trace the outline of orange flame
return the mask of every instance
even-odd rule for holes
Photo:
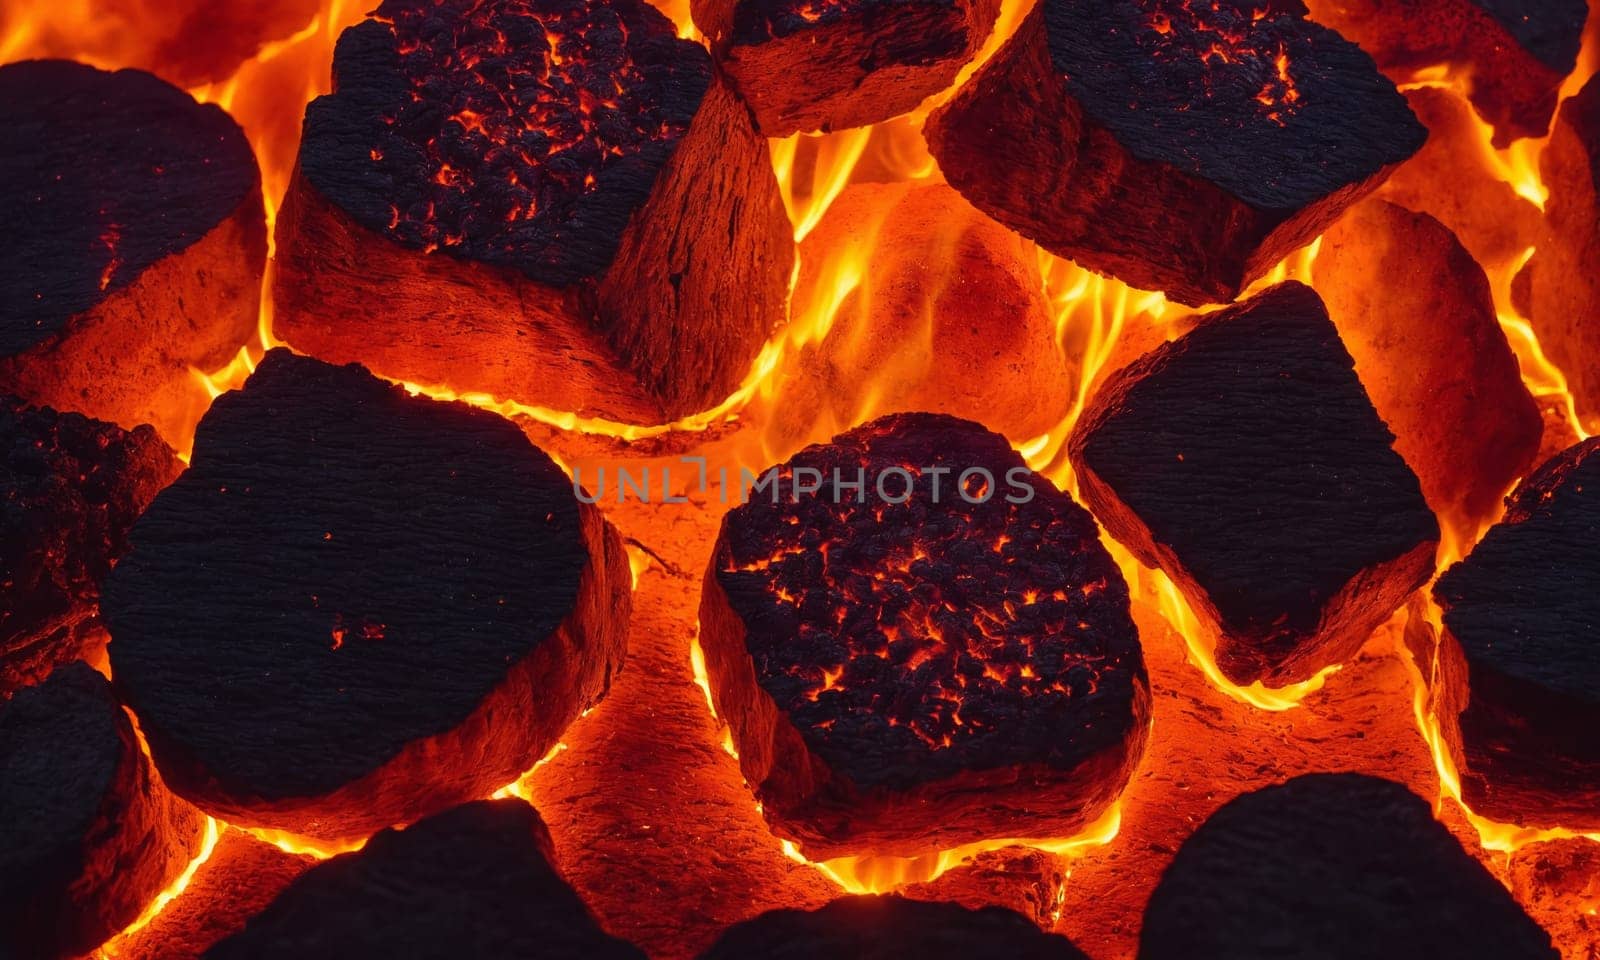
[[[358,21],[369,4],[326,0],[321,10],[296,32],[265,45],[225,81],[190,90],[194,97],[226,108],[243,126],[261,164],[270,254],[256,338],[218,371],[195,371],[197,387],[210,399],[242,385],[265,350],[280,344],[272,333],[271,273],[272,225],[294,167],[302,112],[298,107],[328,90],[333,45],[344,28]],[[448,385],[404,383],[408,390],[441,399],[457,399],[510,416],[524,416],[564,431],[635,440],[676,432],[699,432],[734,420],[759,425],[782,398],[781,379],[801,350],[825,337],[849,296],[869,281],[876,234],[832,252],[813,274],[820,289],[809,291],[808,307],[764,346],[738,390],[711,409],[666,425],[630,425],[453,390]],[[1040,252],[1046,297],[1055,311],[1057,348],[1081,362],[1071,410],[1058,426],[1034,438],[1012,438],[1029,465],[1075,495],[1078,484],[1065,455],[1066,440],[1128,331],[1151,326],[1170,339],[1190,313],[1155,293],[1140,291]],[[920,136],[921,123],[1009,38],[1032,5],[1024,0],[1004,0],[993,36],[956,82],[909,113],[871,128],[774,140],[768,146],[798,243],[815,229],[865,161],[901,180],[938,181],[939,173]],[[129,63],[140,53],[138,33],[101,14],[96,0],[11,0],[0,13],[0,61],[65,54],[107,69]],[[1221,675],[1192,610],[1167,576],[1141,567],[1118,543],[1107,541],[1137,600],[1154,605],[1185,640],[1190,658],[1217,689],[1264,710],[1288,710],[1320,687],[1334,668],[1286,689],[1238,688]],[[1001,840],[909,859],[866,857],[812,864],[847,890],[867,893],[935,877],[984,849],[1018,843],[1067,854],[1112,840],[1120,818],[1115,807],[1079,837],[1060,840]],[[1511,307],[1510,280],[1533,253],[1531,248],[1512,268],[1491,275],[1498,314],[1532,394],[1559,407],[1576,435],[1587,437],[1563,372],[1548,360],[1531,325]],[[1496,150],[1489,125],[1481,124],[1477,160],[1541,209],[1549,197],[1538,168],[1544,140],[1524,140]],[[1417,722],[1439,769],[1442,795],[1460,802],[1460,782],[1425,692],[1433,671],[1415,663]],[[104,956],[116,956],[116,944],[154,919],[188,884],[213,849],[223,824],[208,817],[205,844],[186,870],[129,928],[101,949]],[[1574,834],[1559,831],[1530,832],[1490,822],[1467,812],[1487,848],[1508,851],[1530,841]],[[1458,66],[1444,65],[1417,72],[1407,85],[1442,87],[1464,99],[1467,76]],[[745,456],[755,468],[786,458],[795,439],[779,441],[756,428]],[[1314,243],[1277,266],[1257,287],[1292,278],[1307,279],[1318,248]],[[272,831],[249,831],[288,852],[323,857],[345,851]],[[1600,63],[1592,27],[1576,69],[1560,93],[1571,96]],[[685,0],[655,0],[684,37],[698,38]],[[531,775],[566,747],[559,743],[526,773],[493,795],[529,797]],[[1286,101],[1292,88],[1288,61],[1279,54],[1271,93]],[[696,639],[689,650],[695,679],[711,702],[703,654]],[[879,413],[872,395],[861,397],[854,414],[859,423]],[[817,423],[808,439],[823,439],[855,423]],[[1470,544],[1446,544],[1440,557],[1464,555]],[[722,726],[724,750],[737,757],[728,728]],[[802,853],[785,840],[783,853],[804,860]],[[629,554],[635,579],[643,567]],[[186,449],[189,437],[168,439]]]
[[[537,771],[567,749],[565,742],[557,742],[550,750],[515,780],[491,794],[491,799],[502,799],[514,796],[532,804],[533,800],[531,784]]]

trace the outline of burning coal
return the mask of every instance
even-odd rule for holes
[[[220,2],[11,0],[0,22],[0,562],[0,949],[6,956],[167,959],[362,951],[694,957],[879,949],[1109,958],[1309,952],[1590,959],[1600,947],[1600,826],[1595,823],[1588,443],[1600,406],[1592,347],[1596,38],[1584,0],[1428,0],[1409,5],[1289,0],[948,0],[444,0]],[[649,496],[616,496],[623,478],[650,477]]]

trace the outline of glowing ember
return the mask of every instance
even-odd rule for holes
[[[1305,945],[1303,955],[1321,957],[1388,957],[1443,956],[1527,960],[1552,960],[1550,937],[1432,815],[1427,803],[1398,782],[1345,773],[1304,776],[1238,797],[1219,809],[1184,842],[1151,898],[1144,914],[1139,956],[1148,960],[1254,960],[1281,955],[1284,943]]]
[[[718,56],[720,68],[748,105],[761,133],[780,137],[800,131],[852,129],[879,123],[913,110],[925,99],[946,92],[964,65],[974,57],[988,38],[1002,6],[1001,0],[946,0],[932,3],[897,0],[696,0],[692,5],[696,24],[705,32]]]
[[[916,778],[951,774],[979,755],[994,766],[1032,758],[1034,734],[1055,729],[1076,704],[1124,683],[1139,659],[1126,622],[1113,611],[1126,606],[1126,589],[1108,558],[1095,549],[1095,533],[1082,512],[1063,512],[1029,483],[996,490],[983,475],[961,479],[962,465],[938,450],[925,466],[910,461],[912,443],[897,442],[898,423],[890,419],[797,457],[777,474],[782,487],[792,486],[796,470],[855,472],[903,469],[909,479],[889,479],[897,497],[908,483],[925,492],[902,504],[849,500],[817,509],[822,500],[785,498],[761,519],[763,556],[748,556],[749,541],[736,537],[719,577],[742,592],[756,588],[793,613],[780,621],[793,627],[751,638],[763,685],[822,753],[847,762],[860,737],[920,757]],[[989,503],[933,509],[929,498],[937,481],[945,504],[983,496]],[[1011,503],[1020,489],[1029,503]]]
[[[1043,0],[1010,41],[953,99],[932,114],[924,133],[944,175],[972,204],[1055,254],[1190,305],[1230,301],[1279,261],[1306,244],[1423,145],[1427,133],[1365,54],[1337,34],[1288,11],[1233,2],[1096,3],[1085,0]]]
[[[1142,657],[1127,609],[1126,586],[1098,542],[1090,517],[1047,484],[1032,478],[1000,438],[956,418],[917,414],[887,417],[803,452],[772,473],[777,503],[751,502],[727,519],[700,616],[711,690],[746,760],[745,771],[778,828],[827,853],[914,854],[1000,836],[1070,836],[1107,808],[1142,745],[1146,696]],[[768,711],[748,707],[750,696],[772,704],[804,741],[804,757],[766,746]],[[1017,767],[1033,771],[1021,793],[1052,797],[1049,812],[1008,798]],[[978,780],[997,791],[967,823],[958,813]],[[752,661],[759,692],[745,688]],[[807,762],[827,769],[824,774],[801,774]],[[859,470],[868,489],[850,489]]]
[[[1197,60],[1208,68],[1201,76],[1200,99],[1211,100],[1218,94],[1213,85],[1213,71],[1225,65],[1241,65],[1263,76],[1261,88],[1254,96],[1268,119],[1280,124],[1297,110],[1302,96],[1291,74],[1289,47],[1284,39],[1273,40],[1256,27],[1272,15],[1266,4],[1236,3],[1225,0],[1183,0],[1180,4],[1151,12],[1147,20],[1148,30],[1137,35],[1138,46],[1159,63],[1187,59]]]
[[[365,168],[371,194],[359,196],[351,211],[365,225],[411,246],[516,267],[548,282],[565,282],[580,265],[594,266],[585,249],[616,235],[603,225],[627,218],[643,199],[651,177],[638,174],[663,165],[686,130],[709,83],[709,63],[702,50],[678,40],[669,21],[637,0],[596,4],[558,0],[519,0],[485,5],[458,0],[434,4],[389,0],[374,13],[375,20],[347,31],[335,60],[336,94],[309,107],[306,126],[316,144],[304,154],[313,182],[325,183]],[[352,137],[352,124],[366,128]]]
[[[534,787],[528,772],[495,795],[539,796],[562,853],[599,851],[601,855],[567,857],[576,885],[607,929],[626,932],[656,955],[693,955],[735,921],[780,906],[815,908],[829,899],[814,871],[795,867],[789,860],[810,862],[793,841],[771,837],[739,779],[739,769],[716,745],[734,752],[731,731],[711,731],[683,665],[684,639],[694,628],[693,590],[654,566],[633,565],[651,615],[631,639],[651,652],[648,668],[628,670],[617,681],[632,699],[619,703],[615,694],[600,722],[579,732],[566,755],[559,743],[539,764],[557,758],[555,774]],[[1396,777],[1427,797],[1436,785],[1420,743],[1397,725],[1411,721],[1393,687],[1368,681],[1389,676],[1411,657],[1370,646],[1338,676],[1330,666],[1305,682],[1284,687],[1236,686],[1217,667],[1215,646],[1177,587],[1163,575],[1145,570],[1119,544],[1107,544],[1138,600],[1159,607],[1181,636],[1163,636],[1143,620],[1152,675],[1161,691],[1149,762],[1126,796],[1076,835],[1085,843],[1111,844],[1073,862],[1071,881],[1056,891],[1055,912],[1040,914],[1097,956],[1132,956],[1138,949],[1138,911],[1177,844],[1222,797],[1195,785],[1225,785],[1229,794],[1331,764]],[[470,257],[475,236],[493,251],[524,231],[550,243],[545,252],[558,258],[561,246],[549,218],[565,204],[576,211],[605,192],[607,171],[621,171],[655,149],[625,136],[604,139],[590,127],[607,114],[629,135],[638,117],[599,102],[610,97],[605,84],[586,85],[580,62],[598,39],[562,36],[563,25],[597,15],[568,3],[554,16],[562,23],[530,25],[519,52],[502,59],[534,61],[529,83],[550,91],[586,88],[600,100],[582,97],[563,119],[542,117],[553,101],[513,105],[497,113],[474,103],[452,103],[433,116],[413,96],[429,97],[429,84],[412,80],[406,69],[430,72],[474,96],[497,78],[499,40],[486,27],[494,3],[481,3],[464,27],[426,35],[422,28],[438,11],[465,11],[466,3],[399,3],[376,25],[394,66],[391,91],[403,99],[390,116],[415,120],[416,140],[379,121],[382,144],[366,140],[348,156],[348,170],[365,178],[404,168],[412,193],[401,200],[385,199],[361,216],[408,246]],[[874,246],[894,244],[898,234],[858,235],[837,250],[820,245],[799,280],[803,312],[766,344],[737,392],[710,411],[642,426],[558,397],[496,399],[491,388],[395,371],[411,392],[453,398],[547,426],[563,445],[588,450],[609,440],[650,440],[631,450],[692,443],[727,454],[730,464],[762,465],[784,459],[804,439],[823,439],[886,410],[887,380],[867,374],[839,396],[846,422],[818,415],[809,435],[774,431],[774,409],[789,399],[777,385],[798,367],[806,346],[824,338],[850,297],[875,302],[883,291],[873,261]],[[1454,230],[1489,274],[1499,318],[1522,364],[1522,379],[1547,406],[1547,453],[1586,433],[1579,416],[1588,386],[1558,333],[1531,324],[1512,306],[1511,279],[1533,257],[1535,244],[1548,259],[1540,209],[1556,185],[1537,164],[1546,140],[1523,140],[1504,151],[1489,148],[1495,130],[1482,122],[1482,144],[1439,127],[1423,113],[1441,164],[1406,163],[1397,177],[1411,176],[1412,194],[1387,196],[1409,209],[1430,212]],[[1318,64],[1293,42],[1254,35],[1297,4],[1200,0],[1152,0],[1100,6],[1133,10],[1124,38],[1141,46],[1146,63],[1171,65],[1200,96],[1199,105],[1163,118],[1181,129],[1185,163],[1215,144],[1234,144],[1242,128],[1267,137],[1306,128],[1329,130],[1310,119],[1331,100],[1318,92]],[[1067,358],[1081,358],[1082,368],[1069,379],[1077,403],[1062,422],[1037,436],[1011,436],[1014,447],[1062,488],[1078,492],[1064,446],[1079,415],[1094,395],[1101,375],[1187,328],[1193,318],[1173,303],[1041,253],[1048,299],[1055,310],[1057,347]],[[301,120],[300,103],[326,90],[334,38],[367,8],[344,0],[328,0],[297,34],[269,47],[232,77],[190,93],[223,106],[243,125],[261,162],[269,222],[294,164]],[[1517,827],[1442,803],[1434,812],[1462,839],[1472,840],[1475,827],[1486,848],[1508,854],[1484,862],[1551,934],[1567,958],[1587,957],[1600,943],[1593,850],[1600,835],[1570,828]],[[772,143],[772,156],[799,239],[826,220],[833,198],[857,183],[893,181],[938,182],[952,167],[936,165],[920,139],[920,113],[837,136],[798,137]],[[19,0],[0,12],[0,61],[59,54],[110,68],[138,63],[122,52],[154,44],[158,26],[149,16],[124,23],[105,9],[105,0]],[[224,842],[210,867],[201,867],[204,851],[168,889],[149,904],[141,924],[181,893],[184,898],[157,923],[136,926],[101,951],[106,955],[173,956],[172,932],[184,926],[206,927],[206,916],[232,911],[240,919],[260,906],[215,880],[230,843],[260,846],[215,820]],[[874,855],[836,858],[812,864],[848,890],[881,890],[937,877],[975,851],[1010,842],[995,840],[901,857]],[[908,721],[893,730],[916,750],[950,754],[965,749],[973,732],[947,723],[950,697],[962,700],[958,670],[920,685],[899,715]],[[1467,94],[1483,109],[1484,77],[1523,70],[1524,60],[1495,47],[1467,62],[1441,55],[1406,78],[1471,116]],[[626,513],[626,531],[649,542],[679,570],[702,562],[716,507],[684,520],[674,511]],[[138,274],[128,255],[133,234],[113,203],[79,244],[95,256],[84,285],[114,293]],[[918,558],[914,549],[888,552],[878,568],[868,562],[839,568],[840,582],[812,588],[818,594],[836,586],[841,596],[865,599],[881,617],[888,608],[873,593],[881,586],[904,590],[916,570],[924,570],[937,556]],[[1436,682],[1441,665],[1422,657],[1416,721],[1438,767],[1440,797],[1461,800],[1462,784],[1437,706],[1428,699],[1423,678]],[[844,656],[786,679],[810,706],[854,696]],[[241,350],[232,363],[206,362],[206,386],[212,397],[240,385],[272,340],[270,301],[262,305],[261,341]],[[983,605],[964,609],[956,635],[975,642],[951,659],[980,654],[996,623],[1016,627],[1007,610]],[[358,616],[335,626],[331,618],[320,624],[317,639],[323,647],[336,645],[333,629],[343,631],[335,657],[349,658],[386,644],[367,642]],[[793,13],[795,29],[837,23],[837,9],[856,0],[771,0]],[[1197,133],[1183,123],[1225,94],[1237,102],[1239,127]],[[1444,36],[1446,53],[1459,53],[1461,44],[1447,17],[1414,19],[1389,33],[1397,38]],[[325,857],[348,846],[260,829],[251,832],[282,850]],[[939,648],[938,619],[927,610],[900,623],[911,631],[911,659]],[[975,679],[995,692],[1032,685],[1036,699],[1054,694],[1019,672],[1025,657],[1007,665],[1018,673]],[[990,50],[1006,40],[1034,3],[1006,1]],[[1514,211],[1467,181],[1469,172],[1529,201]],[[1267,274],[1269,285],[1289,277],[1309,280],[1310,246],[1289,265]],[[1317,143],[1318,156],[1334,164],[1344,149],[1360,150],[1360,134]],[[474,68],[455,58],[447,69],[429,58],[459,50],[470,39],[482,58]],[[982,137],[976,141],[982,166],[1019,154]],[[521,172],[534,162],[561,162],[561,169],[531,188]],[[465,162],[458,152],[482,146],[505,161],[492,169]],[[1156,211],[1171,201],[1149,183],[1119,186],[1123,196],[1149,193]],[[979,114],[997,136],[1031,126],[1013,124],[993,109]],[[684,0],[669,0],[678,37],[693,36]],[[1594,70],[1590,48],[1562,94],[1574,94]],[[1248,175],[1262,184],[1279,185],[1262,171],[1258,150],[1243,150]],[[595,132],[597,145],[560,140],[543,127],[565,122],[581,140]],[[1474,241],[1469,215],[1500,231],[1481,245]],[[1532,0],[1495,6],[1520,6],[1539,13],[1576,6]],[[911,670],[889,664],[907,676],[944,667],[946,661],[933,655]],[[954,886],[948,882],[915,891],[914,896],[947,899]],[[1264,264],[1285,255],[1294,244],[1273,246],[1259,257]],[[180,451],[189,445],[185,430],[161,432]],[[1476,0],[1441,0],[1430,8],[1484,6]],[[1057,193],[1028,184],[1022,191],[1037,201]],[[696,723],[685,723],[675,698],[688,700]],[[1345,830],[1325,830],[1319,840],[1338,845]],[[1162,112],[1148,100],[1136,104],[1142,118]],[[1320,221],[1293,242],[1302,244],[1328,225]],[[1305,696],[1310,708],[1286,713],[1265,713],[1295,705]],[[1359,7],[1368,1],[1329,0],[1321,6]],[[416,47],[400,53],[400,33],[408,31]],[[772,609],[798,616],[798,605],[774,604]],[[1193,249],[1208,255],[1218,247],[1208,239]],[[1218,696],[1217,689],[1262,709],[1254,709]],[[523,145],[537,131],[551,139],[541,144]],[[986,903],[1005,894],[988,888],[979,897]],[[219,36],[231,19],[208,20]],[[455,264],[449,257],[416,258],[432,264]],[[926,103],[925,108],[952,94],[959,82]],[[565,166],[597,157],[594,169]],[[709,670],[696,671],[710,696]],[[1471,542],[1445,544],[1449,550],[1467,551]],[[121,34],[112,48],[103,43],[113,30]],[[1196,27],[1192,42],[1173,35]],[[1095,165],[1092,159],[1072,168],[1080,174]],[[745,433],[728,440],[735,419]],[[491,204],[499,217],[474,213]],[[1146,215],[1133,222],[1147,224],[1160,218]],[[515,0],[503,0],[500,11],[515,7]],[[199,879],[191,888],[184,884],[199,870]],[[1064,164],[1046,164],[1053,172],[1069,168]],[[1534,77],[1546,90],[1555,81]],[[1540,229],[1520,230],[1524,219]],[[819,636],[828,618],[815,620]],[[1513,119],[1540,120],[1533,112]],[[1085,71],[1062,71],[1080,80]],[[1387,4],[1401,17],[1401,4]],[[1546,276],[1571,274],[1558,268]]]
[[[0,594],[0,701],[19,686],[44,680],[57,665],[80,657],[98,629],[96,604],[102,582],[117,559],[127,551],[129,530],[150,501],[181,472],[182,466],[149,425],[130,432],[83,416],[30,407],[0,394]]]
[[[743,0],[734,6],[733,36],[735,43],[752,43],[768,37],[780,38],[803,32],[808,29],[838,23],[853,14],[874,6],[887,6],[879,0],[777,0]]]
[[[1326,667],[1345,661],[1430,573],[1440,533],[1414,475],[1392,447],[1393,437],[1379,418],[1320,299],[1309,288],[1291,281],[1201,320],[1193,330],[1114,373],[1076,427],[1070,445],[1087,500],[1108,530],[1148,566],[1159,567],[1176,582],[1215,641],[1217,662],[1231,682],[1276,687],[1308,681]]]
[[[646,960],[643,952],[604,933],[558,871],[549,832],[532,807],[517,798],[470,802],[398,830],[381,831],[361,851],[319,864],[295,880],[243,930],[213,946],[205,955],[216,960],[249,960],[291,951],[334,957],[375,956],[423,956],[584,958],[588,960]]]
[[[0,238],[0,356],[48,339],[70,317],[88,310],[162,260],[193,246],[244,206],[252,206],[259,222],[258,176],[249,145],[234,121],[214,106],[197,104],[189,95],[151,75],[135,71],[101,71],[66,61],[34,61],[0,68],[0,128],[7,132],[0,165],[6,187],[0,190],[0,216],[9,224],[37,223],[38,229],[9,231]]]

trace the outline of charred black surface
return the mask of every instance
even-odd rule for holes
[[[127,549],[129,528],[155,495],[179,474],[182,465],[148,425],[130,432],[83,416],[29,407],[15,398],[0,396],[0,700],[18,685],[43,679],[55,664],[74,657],[95,625],[100,586],[115,560]]]
[[[1592,428],[1600,419],[1600,328],[1591,322],[1600,306],[1600,275],[1590,267],[1600,255],[1600,77],[1591,77],[1578,93],[1564,101],[1556,115],[1547,148],[1540,155],[1540,179],[1551,191],[1535,253],[1515,280],[1513,296],[1520,313],[1527,317],[1550,359],[1566,375],[1579,417]]]
[[[814,911],[774,910],[732,927],[701,956],[701,960],[744,960],[755,957],[785,960],[825,957],[878,960],[907,957],[950,958],[1004,957],[1019,960],[1086,960],[1086,956],[1063,936],[1045,933],[1023,916],[997,906],[974,911],[956,904],[923,902],[892,896],[844,897]]]
[[[752,109],[759,129],[768,136],[786,136],[797,131],[836,130],[880,122],[910,110],[928,96],[948,87],[988,38],[1000,8],[996,0],[695,0],[691,4],[695,22],[719,53],[720,65]]]
[[[752,503],[729,514],[715,575],[750,628],[747,644],[762,686],[820,756],[859,786],[907,787],[967,770],[1036,762],[1068,767],[1126,737],[1133,719],[1130,704],[1145,676],[1125,584],[1098,540],[1092,517],[1041,478],[1025,477],[1019,494],[1004,477],[1023,462],[1000,437],[971,423],[943,415],[896,415],[802,451],[779,474],[786,488],[798,471],[815,470],[827,479],[819,492],[796,503]],[[863,467],[871,483],[882,470],[909,469],[924,490],[901,506],[879,502],[874,489],[861,504],[845,489],[835,505],[834,469],[848,480]],[[961,489],[960,471],[981,465],[995,478],[987,503],[967,504],[958,489],[976,496],[985,478],[974,474]],[[935,503],[928,467],[947,470]],[[896,473],[887,482],[891,495],[901,496],[906,480]],[[1029,504],[1008,504],[1006,497],[1032,494]]]
[[[0,952],[31,958],[76,956],[95,947],[132,920],[182,868],[198,843],[202,819],[153,782],[125,713],[113,698],[109,683],[85,664],[73,664],[61,668],[41,685],[22,689],[0,709]]]
[[[1265,3],[1237,0],[1210,3],[1107,4],[1090,0],[1052,0],[1044,5],[1050,59],[1089,118],[1109,130],[1136,158],[1159,161],[1214,183],[1253,208],[1289,213],[1411,156],[1427,136],[1393,85],[1376,72],[1369,56],[1334,32],[1289,12],[1269,11]]]
[[[1138,955],[1141,960],[1237,960],[1352,958],[1394,960],[1423,956],[1457,957],[1466,960],[1553,960],[1558,956],[1547,936],[1491,874],[1434,818],[1428,804],[1398,783],[1356,774],[1315,774],[1241,796],[1220,809],[1184,843],[1153,894],[1145,912]]]
[[[1011,42],[929,123],[928,142],[951,183],[982,209],[1053,251],[1143,289],[1158,289],[1185,303],[1225,302],[1290,251],[1310,240],[1422,145],[1427,135],[1395,88],[1356,45],[1301,16],[1301,5],[1227,0],[1217,3],[1162,2],[1145,4],[1047,0],[1024,22]]]
[[[713,560],[701,620],[715,694],[725,699],[737,743],[751,758],[745,771],[771,812],[807,821],[800,806],[868,806],[862,796],[911,798],[919,789],[956,790],[965,777],[994,778],[997,816],[1017,767],[1038,771],[1027,791],[1056,783],[1060,803],[1051,816],[1094,807],[1118,793],[1142,746],[1148,694],[1142,656],[1122,576],[1098,540],[1094,519],[1046,480],[1031,475],[1005,440],[973,423],[940,414],[891,415],[803,451],[777,470],[778,503],[769,489],[727,515]],[[902,814],[894,829],[915,833],[937,804]],[[945,826],[983,836],[996,827],[979,819]],[[772,770],[761,770],[774,734],[781,740]],[[794,496],[795,480],[821,482],[817,492]],[[871,817],[858,813],[855,828],[870,832]],[[846,487],[861,471],[866,482],[860,493]],[[795,730],[804,749],[785,757]],[[745,698],[775,707],[775,717]]]
[[[335,93],[309,105],[299,164],[312,185],[365,226],[410,247],[514,268],[541,282],[562,285],[595,276],[611,265],[628,220],[649,197],[656,178],[688,128],[711,81],[711,62],[701,46],[678,39],[669,21],[640,0],[523,0],[487,5],[452,0],[443,4],[387,0],[371,19],[343,33],[334,59]]]
[[[1546,66],[1565,74],[1573,70],[1581,47],[1582,33],[1588,10],[1587,0],[1470,0],[1494,18],[1518,44]]]
[[[133,548],[108,580],[104,606],[117,685],[139,716],[158,763],[173,788],[233,820],[349,837],[363,823],[396,824],[493,790],[532,765],[578,711],[598,698],[619,663],[627,613],[626,580],[614,581],[621,544],[592,510],[580,510],[567,475],[506,420],[464,405],[416,398],[354,366],[336,367],[279,350],[269,353],[243,390],[221,396],[199,426],[191,468],[153,503],[133,532]],[[337,810],[318,804],[345,787]]]
[[[239,209],[259,186],[259,172],[244,133],[218,106],[196,103],[187,93],[141,70],[107,72],[69,61],[28,61],[0,67],[0,221],[9,226],[0,232],[0,358],[20,354],[58,334],[66,322],[129,284],[152,264],[198,241]]]
[[[1459,644],[1466,661],[1469,694],[1457,721],[1466,761],[1462,776],[1467,798],[1477,812],[1502,820],[1586,830],[1600,829],[1600,688],[1600,646],[1594,629],[1600,618],[1600,476],[1600,439],[1586,441],[1558,455],[1525,481],[1510,498],[1504,520],[1489,531],[1467,559],[1453,566],[1434,588],[1447,632]]]
[[[386,830],[374,836],[363,850],[322,863],[296,881],[242,931],[205,952],[207,960],[282,958],[289,960],[342,960],[354,957],[446,957],[464,960],[644,960],[644,954],[627,942],[606,935],[554,867],[549,833],[533,808],[519,799],[472,802],[432,817],[402,831]]]
[[[335,50],[335,92],[309,104],[298,165],[283,202],[274,286],[275,330],[295,350],[335,362],[359,362],[384,376],[632,424],[662,424],[715,406],[736,389],[768,336],[784,321],[794,237],[764,138],[701,44],[679,39],[672,23],[643,0],[388,1],[370,19],[344,32]]]
[[[1163,567],[1181,587],[1198,614],[1220,632],[1217,662],[1235,683],[1263,679],[1273,687],[1300,680],[1354,652],[1377,625],[1428,577],[1439,529],[1421,494],[1419,482],[1391,445],[1393,440],[1357,379],[1353,362],[1314,291],[1290,282],[1205,319],[1192,332],[1149,353],[1107,380],[1073,433],[1069,448],[1095,515],[1147,565]]]

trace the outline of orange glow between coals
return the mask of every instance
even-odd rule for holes
[[[764,345],[738,389],[713,408],[667,424],[625,424],[453,389],[447,384],[402,384],[413,393],[470,404],[591,438],[633,441],[733,426],[736,465],[757,470],[888,410],[880,390],[869,386],[844,415],[820,413],[806,430],[777,430],[775,412],[795,405],[788,377],[842,318],[871,298],[882,216],[813,263],[796,263],[790,287],[796,305],[788,324]],[[334,42],[371,4],[326,0],[298,29],[264,44],[227,79],[190,90],[198,100],[219,104],[239,121],[259,158],[268,228],[269,256],[256,339],[219,370],[194,371],[197,416],[212,399],[243,384],[266,349],[282,345],[272,333],[272,226],[294,167],[303,104],[328,90]],[[1031,467],[1076,496],[1077,483],[1065,451],[1068,436],[1101,379],[1119,361],[1118,347],[1137,331],[1175,338],[1193,311],[1039,251],[1036,263],[1060,356],[1076,361],[1070,404],[1058,424],[1042,434],[1009,438]],[[921,123],[1013,33],[1031,3],[1004,0],[994,34],[953,85],[909,113],[872,127],[829,134],[801,134],[768,142],[770,154],[798,245],[822,224],[841,195],[866,175],[928,185],[943,181],[921,138]],[[105,69],[136,62],[148,52],[145,37],[99,15],[94,0],[11,0],[0,14],[0,62],[68,54]],[[1075,838],[998,839],[908,859],[866,856],[811,862],[789,841],[773,837],[774,854],[808,863],[848,892],[876,892],[931,880],[981,852],[1019,844],[1070,857],[1116,840],[1123,808],[1115,807]],[[1340,667],[1327,667],[1310,680],[1283,688],[1239,687],[1223,677],[1198,618],[1169,576],[1141,566],[1121,545],[1104,538],[1136,601],[1158,611],[1183,639],[1196,676],[1235,699],[1267,712],[1289,710],[1317,695]],[[1564,373],[1550,361],[1531,324],[1512,306],[1511,281],[1536,251],[1530,247],[1513,263],[1488,269],[1496,310],[1531,394],[1556,412],[1573,437],[1589,437]],[[1431,752],[1440,781],[1439,803],[1458,803],[1486,849],[1509,854],[1535,841],[1600,835],[1526,830],[1480,818],[1462,803],[1459,778],[1428,694],[1435,664],[1415,664],[1404,650],[1395,651],[1413,670],[1415,723]],[[1476,120],[1478,137],[1461,162],[1475,164],[1542,210],[1549,198],[1538,164],[1547,140],[1527,139],[1497,150],[1489,125]],[[130,925],[99,950],[108,959],[184,892],[229,826],[208,816],[201,848],[178,878]],[[1273,70],[1261,93],[1262,108],[1288,116],[1299,98],[1287,52],[1267,51]],[[1402,88],[1433,87],[1465,100],[1468,76],[1460,65],[1441,64],[1402,79]],[[289,853],[321,859],[359,848],[362,844],[329,845],[274,831],[246,832]],[[1288,257],[1251,290],[1287,279],[1310,280],[1318,242]],[[1560,93],[1570,97],[1600,62],[1591,26],[1577,68]],[[492,795],[531,798],[531,777],[568,747],[560,742],[527,772]],[[684,38],[699,39],[684,0],[657,0]],[[712,703],[699,641],[690,640],[689,657],[694,679]],[[1470,551],[1472,543],[1447,542],[1441,548],[1439,569]],[[651,558],[630,547],[630,567],[636,585]],[[737,758],[729,730],[720,724],[723,749]],[[193,436],[168,438],[186,456]],[[947,273],[960,272],[951,250]],[[1233,55],[1223,41],[1217,56]]]

